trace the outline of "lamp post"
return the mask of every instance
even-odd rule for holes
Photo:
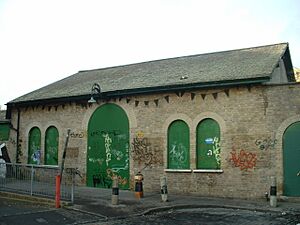
[[[91,97],[88,101],[88,103],[96,103],[96,100],[94,98],[95,96],[101,94],[101,89],[99,84],[95,83],[94,83],[91,90]]]

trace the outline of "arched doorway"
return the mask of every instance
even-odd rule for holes
[[[283,194],[286,196],[300,196],[300,173],[299,175],[300,169],[300,122],[296,122],[289,126],[286,130],[283,136],[283,153],[284,175],[284,185]]]
[[[58,152],[59,134],[57,128],[53,126],[51,126],[46,130],[45,141],[45,165],[58,165]]]
[[[119,182],[119,187],[122,189],[129,189],[129,123],[128,118],[124,110],[120,107],[114,104],[109,103],[97,108],[89,120],[88,128],[87,173],[87,186],[106,188],[111,188],[113,176],[118,176]]]

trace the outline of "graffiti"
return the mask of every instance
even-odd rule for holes
[[[240,151],[238,154],[234,148],[230,153],[231,155],[230,161],[231,161],[234,166],[234,167],[238,167],[242,170],[244,170],[253,169],[256,165],[257,157],[255,153],[247,152],[244,150],[240,150]]]
[[[71,138],[84,138],[85,136],[85,132],[83,131],[79,132],[71,132],[70,135]]]
[[[106,164],[108,167],[108,164],[111,160],[111,156],[112,156],[110,147],[112,143],[112,139],[110,138],[108,134],[104,134],[103,137],[105,138],[104,143],[105,141],[106,158]]]
[[[121,137],[125,135],[120,134],[120,131],[118,130],[113,130],[108,132],[106,131],[100,130],[96,130],[94,131],[93,131],[90,133],[91,137],[96,136],[102,136],[107,134],[111,136],[119,136]],[[126,136],[125,137],[126,139]]]
[[[221,151],[219,138],[215,137],[214,136],[213,143],[213,150],[212,152],[214,153],[217,164],[220,166],[221,160],[220,151]]]
[[[99,186],[109,188],[111,188],[112,184],[112,181],[113,177],[117,176],[118,178],[118,184],[121,185],[125,186],[128,182],[128,180],[127,178],[123,178],[122,176],[117,174],[117,173],[112,170],[114,169],[107,169],[105,173],[94,174],[93,177],[93,185],[94,187]]]
[[[143,135],[139,135],[133,139],[132,145],[133,147],[131,151],[132,156],[134,161],[137,161],[141,167],[141,164],[144,164],[144,168],[139,170],[141,171],[146,168],[152,166],[156,164],[162,164],[162,158],[163,158],[160,153],[159,148],[158,146],[152,146],[150,142],[149,142],[147,138],[143,137]]]
[[[274,148],[277,143],[277,139],[265,138],[267,139],[257,139],[255,142],[255,143],[259,148],[261,150],[268,150],[270,148],[274,149]]]
[[[40,164],[41,156],[41,150],[37,149],[32,155],[31,157],[33,161],[37,163],[39,165]]]
[[[117,176],[118,178],[118,184],[122,185],[126,185],[128,182],[127,178],[124,178],[119,175],[112,170],[114,169],[107,169],[107,177],[111,179],[112,181],[113,177]]]
[[[112,180],[109,178],[104,174],[94,174],[93,177],[93,186],[96,187],[100,185],[100,187],[102,187],[111,188],[112,184]]]
[[[175,161],[181,164],[181,163],[185,162],[186,158],[186,155],[187,151],[185,147],[182,143],[176,144],[178,143],[174,143],[173,145],[172,143],[171,151],[169,152],[171,160],[174,161]]]
[[[100,167],[103,163],[104,159],[100,159],[90,158],[88,160],[90,161],[88,162],[95,163],[99,164]]]
[[[46,158],[47,162],[49,163],[50,160],[53,160],[57,165],[58,160],[57,155],[57,148],[55,147],[50,147],[47,149]]]
[[[17,142],[13,139],[12,139],[10,136],[9,141],[12,145],[16,146]]]

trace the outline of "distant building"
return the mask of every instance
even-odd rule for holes
[[[297,82],[300,82],[300,69],[298,68],[294,68],[295,77]]]
[[[1,143],[1,142],[5,142],[9,140],[10,128],[10,120],[8,120],[5,118],[6,114],[6,111],[4,110],[0,110],[0,145]]]
[[[26,163],[37,163],[53,165],[60,164],[68,127],[71,131],[67,152],[66,162],[68,167],[78,167],[84,177],[76,182],[81,185],[110,188],[112,175],[118,175],[120,187],[124,189],[134,189],[134,176],[140,171],[144,176],[144,191],[159,191],[160,176],[167,175],[169,193],[193,193],[206,196],[253,198],[264,197],[265,192],[270,190],[270,176],[277,176],[279,195],[300,196],[300,179],[297,175],[300,169],[300,137],[300,86],[295,81],[288,43],[272,45],[206,54],[188,56],[79,72],[73,75],[20,97],[8,103],[6,117],[15,131],[10,133],[8,148],[11,160]]]

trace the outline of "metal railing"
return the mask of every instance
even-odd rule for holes
[[[38,196],[50,198],[55,198],[55,189],[56,191],[55,177],[60,174],[60,167],[58,166],[35,165],[31,164],[25,164],[3,163],[0,162],[0,191],[4,191],[17,193],[26,194],[33,196]],[[75,169],[68,169],[68,168],[63,171],[60,190],[61,194],[61,199],[64,200],[73,202],[74,200]]]

